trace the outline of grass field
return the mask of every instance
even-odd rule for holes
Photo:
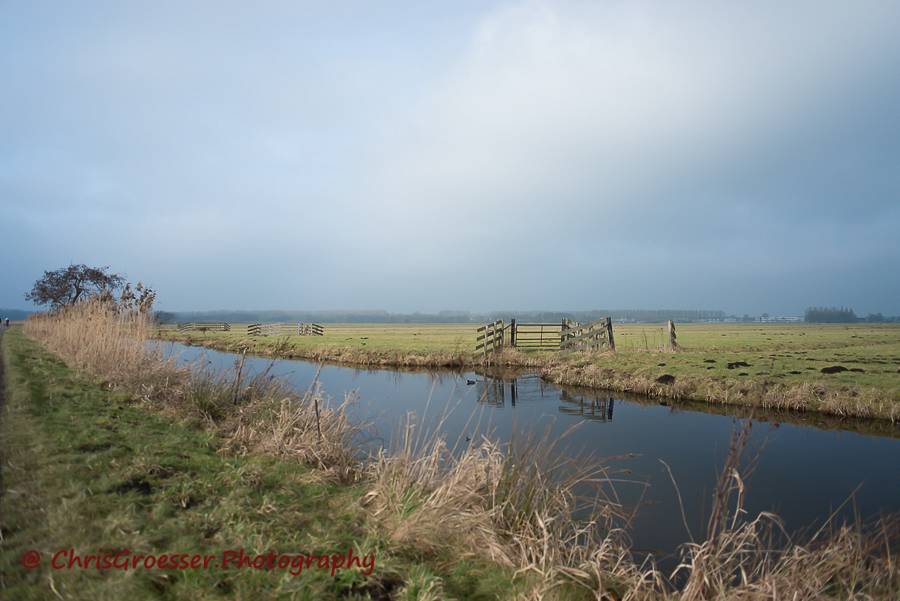
[[[379,599],[391,588],[396,598],[414,599],[416,589],[439,579],[446,592],[458,598],[492,599],[513,588],[511,570],[483,562],[461,560],[452,567],[397,554],[385,540],[371,535],[360,501],[365,487],[325,482],[314,469],[262,454],[224,455],[217,451],[222,443],[211,434],[141,407],[130,395],[115,392],[70,369],[16,329],[2,337],[6,368],[6,401],[0,424],[0,455],[4,472],[0,485],[0,598],[21,600],[74,599],[108,600],[133,599]],[[72,548],[85,555],[111,549],[129,549],[133,555],[194,554],[221,556],[223,550],[244,548],[248,554],[285,553],[327,554],[344,552],[353,546],[361,555],[375,553],[375,572],[367,576],[353,569],[336,575],[314,568],[295,576],[287,572],[230,568],[174,570],[52,570],[47,566],[56,550]],[[28,549],[40,552],[43,561],[38,569],[25,570],[19,560]]]
[[[655,376],[662,374],[745,378],[766,378],[789,382],[803,382],[818,381],[829,384],[873,387],[900,392],[900,326],[846,325],[728,325],[686,324],[678,327],[679,352],[660,352],[662,345],[662,326],[634,325],[617,327],[617,342],[619,353],[601,360],[612,367],[635,373],[647,372]],[[826,375],[820,369],[836,365],[843,366],[848,370]],[[729,369],[728,363],[750,363]]]
[[[575,384],[717,403],[744,404],[897,420],[900,415],[900,325],[860,324],[845,325],[765,324],[678,324],[678,352],[666,351],[662,324],[621,324],[615,326],[617,353],[508,352],[497,358],[501,363],[541,368],[548,379],[565,384]],[[244,349],[254,354],[338,361],[360,365],[443,367],[478,366],[484,358],[474,352],[476,326],[452,324],[327,324],[324,336],[293,336],[247,337],[246,327],[235,324],[231,332],[179,332],[173,328],[162,328],[160,337],[237,353]],[[823,368],[835,368],[835,373],[823,373]]]
[[[279,336],[251,337],[246,334],[248,324],[232,324],[231,332],[179,332],[173,327],[165,327],[160,330],[163,337],[176,340],[190,340],[194,343],[235,351],[247,347],[251,352],[262,353],[270,352],[277,347],[283,352],[303,356],[307,353],[325,350],[360,355],[361,359],[367,355],[374,361],[380,356],[390,357],[405,355],[437,358],[446,356],[463,357],[468,361],[474,347],[476,325],[466,324],[325,324],[325,336]]]

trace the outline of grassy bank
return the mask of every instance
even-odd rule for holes
[[[314,468],[260,453],[220,453],[224,441],[211,432],[151,410],[126,393],[114,391],[70,369],[15,328],[3,337],[7,399],[0,421],[0,451],[2,458],[0,598],[21,600],[72,599],[292,599],[383,598],[388,590],[398,598],[416,598],[416,592],[439,582],[446,593],[457,598],[492,599],[512,585],[511,571],[492,565],[464,561],[456,567],[392,552],[388,543],[368,529],[361,501],[365,488],[331,481]],[[53,553],[69,547],[84,555],[104,549],[129,549],[135,554],[190,553],[220,555],[224,549],[245,549],[248,555],[267,552],[331,554],[354,548],[361,554],[376,553],[376,572],[346,571],[333,578],[328,571],[308,570],[298,575],[249,569],[131,570],[52,570],[47,566]],[[27,550],[38,550],[43,559],[40,569],[25,570],[19,560]]]
[[[900,420],[900,325],[867,325],[689,324],[678,326],[678,351],[665,350],[663,326],[648,324],[616,325],[617,353],[530,353],[507,351],[494,358],[495,363],[541,369],[548,381],[646,394],[650,396],[712,403],[817,412],[839,416]],[[419,324],[388,325],[328,324],[324,337],[302,336],[251,337],[237,324],[231,332],[179,332],[171,327],[159,330],[159,337],[231,352],[246,351],[265,356],[290,357],[341,362],[356,365],[408,367],[476,367],[483,363],[483,357],[474,353],[474,325]]]

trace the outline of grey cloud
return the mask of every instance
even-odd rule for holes
[[[900,312],[900,251],[897,247],[900,137],[900,7],[894,3],[756,3],[744,6],[703,3],[523,3],[489,6],[478,3],[439,8],[402,3],[339,9],[283,3],[263,5],[92,3],[76,8],[38,3],[7,8],[0,30],[0,70],[7,93],[0,100],[0,197],[3,204],[2,254],[21,258],[0,289],[0,305],[22,306],[21,294],[41,270],[72,260],[105,263],[158,286],[164,308],[384,308],[392,310],[683,306],[796,313],[808,304],[854,304],[858,311]]]

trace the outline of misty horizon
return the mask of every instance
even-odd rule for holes
[[[803,318],[806,311],[814,307],[807,307],[796,313],[774,313],[765,311],[758,313],[736,313],[721,309],[661,308],[596,308],[562,309],[543,308],[535,309],[496,309],[474,310],[446,309],[431,311],[398,312],[379,309],[233,309],[165,310],[157,311],[158,316],[165,321],[181,321],[208,320],[234,322],[277,321],[281,320],[298,321],[318,319],[324,322],[341,322],[342,318],[350,322],[364,322],[367,317],[375,321],[402,322],[419,317],[428,320],[465,323],[497,319],[524,318],[555,321],[560,317],[580,319],[588,321],[611,315],[614,320],[653,322],[671,319],[678,321],[709,321],[758,319]],[[0,317],[32,313],[42,309],[36,308],[19,308],[1,307]],[[855,312],[857,319],[864,320],[868,317],[876,317],[896,321],[900,316],[875,312]],[[836,309],[840,308],[854,311],[853,307],[825,307]]]

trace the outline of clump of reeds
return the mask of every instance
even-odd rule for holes
[[[280,380],[266,377],[262,374],[251,380],[247,387],[246,400],[231,417],[227,425],[227,439],[230,447],[265,453],[299,461],[315,467],[329,476],[342,481],[355,480],[360,474],[360,459],[355,447],[355,439],[363,426],[349,419],[348,409],[354,400],[353,394],[345,395],[343,402],[336,406],[328,405],[316,379],[305,393],[299,395]]]
[[[606,596],[598,589],[596,598],[647,599],[668,599],[682,601],[726,600],[731,601],[760,601],[772,599],[893,599],[900,588],[900,567],[891,554],[891,544],[896,545],[896,523],[882,522],[877,529],[864,529],[861,525],[836,527],[830,519],[812,536],[793,539],[784,530],[777,516],[766,512],[751,517],[744,508],[747,475],[752,471],[755,459],[742,466],[742,457],[749,438],[751,421],[734,432],[730,450],[713,493],[712,505],[705,535],[700,540],[687,543],[681,549],[682,560],[671,575],[664,578],[652,565],[636,571],[633,566],[619,566],[611,571],[605,561],[591,571],[582,566],[580,574],[591,573],[594,581],[604,573],[623,574],[630,587],[623,594]]]
[[[47,348],[62,358],[71,366],[85,371],[114,385],[122,386],[147,398],[162,396],[169,387],[177,384],[185,377],[185,373],[175,368],[174,361],[164,359],[158,350],[147,346],[151,325],[147,312],[133,310],[122,310],[116,303],[95,298],[48,314],[36,314],[27,320],[24,327],[26,334],[43,342]]]
[[[673,581],[681,585],[673,596],[681,601],[700,601],[708,599],[749,600],[780,599],[890,599],[900,588],[900,570],[891,555],[890,540],[896,533],[895,523],[882,522],[879,529],[866,531],[857,521],[855,526],[836,526],[829,519],[814,535],[795,541],[784,531],[778,516],[765,512],[750,517],[744,509],[746,478],[753,466],[741,468],[741,457],[749,439],[750,421],[734,433],[730,449],[713,494],[713,502],[704,539],[682,546],[682,561],[673,574]]]
[[[514,568],[529,584],[529,598],[552,598],[557,589],[578,588],[585,592],[593,582],[601,589],[646,577],[631,560],[624,531],[615,526],[622,517],[614,500],[600,494],[607,479],[604,465],[588,458],[568,458],[556,448],[567,437],[530,437],[502,446],[483,436],[480,441],[450,446],[439,434],[418,434],[417,424],[409,417],[397,450],[379,455],[370,467],[370,486],[364,502],[371,512],[374,526],[396,546],[438,558],[464,556],[482,557]],[[589,560],[593,566],[619,567],[614,579],[606,569],[599,576],[580,569]],[[594,492],[586,498],[581,488]]]
[[[298,393],[266,371],[251,378],[243,378],[243,362],[231,373],[217,373],[199,366],[178,366],[173,358],[165,358],[158,345],[148,344],[152,328],[147,312],[122,309],[113,303],[99,299],[93,299],[59,311],[30,318],[25,325],[26,334],[40,341],[69,364],[145,401],[156,409],[198,422],[221,435],[225,447],[238,451],[256,451],[294,459],[320,469],[328,476],[343,480],[356,478],[359,460],[352,441],[360,428],[348,418],[346,409],[350,399],[335,407],[330,406],[315,380],[305,394]]]

